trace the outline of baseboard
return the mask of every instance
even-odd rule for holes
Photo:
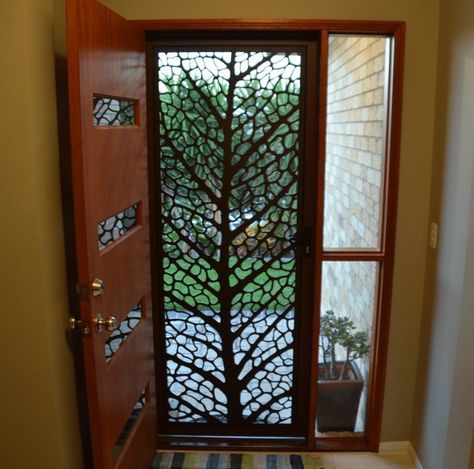
[[[412,460],[414,465],[416,469],[423,469],[422,465],[414,448],[410,441],[395,441],[391,442],[381,442],[379,446],[379,453],[392,453],[403,452],[408,454]]]

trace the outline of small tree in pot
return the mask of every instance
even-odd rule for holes
[[[354,431],[361,394],[364,385],[364,381],[354,361],[367,355],[370,351],[367,332],[357,331],[353,321],[346,316],[338,317],[333,311],[329,310],[321,317],[320,330],[320,346],[321,352],[320,357],[322,361],[319,366],[317,424],[319,432],[338,431]],[[343,359],[337,360],[338,351],[342,351]]]

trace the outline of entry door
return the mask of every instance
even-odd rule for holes
[[[255,42],[157,43],[151,57],[155,69],[156,117],[159,121],[158,145],[161,231],[158,241],[161,246],[159,323],[160,355],[167,358],[160,361],[158,371],[161,393],[160,418],[162,434],[303,436],[308,403],[309,343],[306,333],[311,330],[311,284],[313,261],[312,240],[315,192],[305,179],[314,180],[314,133],[309,122],[315,112],[315,45],[301,42],[274,43],[261,41]]]
[[[67,5],[68,27],[68,69],[74,208],[80,314],[71,322],[77,333],[81,335],[86,386],[90,436],[94,465],[98,469],[148,467],[155,448],[155,427],[153,333],[151,314],[146,120],[145,51],[143,33],[118,15],[92,0],[70,0]]]

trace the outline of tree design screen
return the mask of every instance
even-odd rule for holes
[[[168,421],[175,423],[230,424],[290,424],[294,422],[295,342],[297,259],[292,237],[296,237],[300,227],[299,192],[301,167],[302,98],[300,91],[302,53],[297,51],[251,50],[237,48],[218,51],[161,51],[157,53],[160,136],[162,280],[166,354]]]

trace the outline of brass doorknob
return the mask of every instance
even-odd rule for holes
[[[99,333],[103,331],[104,329],[108,331],[112,331],[117,328],[118,323],[117,319],[113,316],[111,316],[107,318],[105,318],[99,313],[94,321],[94,322],[96,326],[96,331]]]

